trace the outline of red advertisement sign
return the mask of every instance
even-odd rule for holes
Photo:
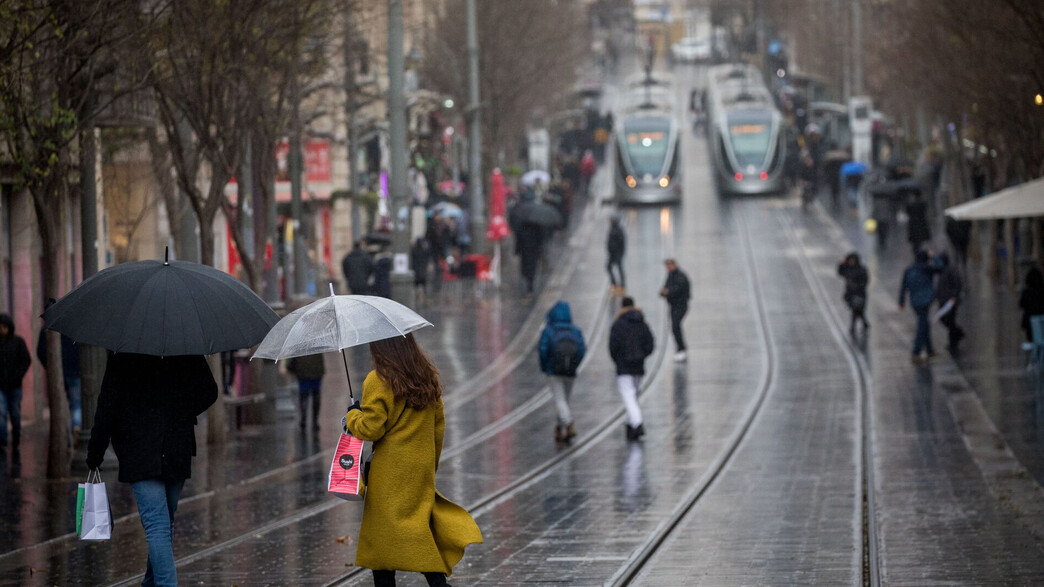
[[[329,144],[327,140],[317,139],[310,139],[304,145],[305,181],[310,182],[331,182],[331,164]],[[288,170],[288,157],[289,148],[288,143],[283,141],[277,149],[276,156],[278,168],[277,175],[277,182],[289,181]]]

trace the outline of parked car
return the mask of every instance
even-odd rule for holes
[[[678,62],[696,62],[710,60],[712,53],[712,49],[711,42],[707,39],[699,39],[692,37],[687,37],[682,39],[671,47],[671,51],[673,59]]]

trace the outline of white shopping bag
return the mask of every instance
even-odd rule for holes
[[[84,486],[84,498],[80,528],[80,540],[93,541],[107,540],[111,538],[112,522],[107,496],[105,483],[101,481],[99,471],[95,470],[88,473],[88,478]]]

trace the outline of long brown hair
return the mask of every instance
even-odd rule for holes
[[[441,393],[438,370],[418,345],[411,333],[401,337],[399,336],[372,342],[369,346],[377,374],[391,387],[396,398],[404,400],[409,408],[422,409],[438,403]]]

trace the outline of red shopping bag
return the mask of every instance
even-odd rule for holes
[[[366,442],[346,433],[342,433],[336,448],[331,465],[328,482],[328,491],[343,499],[353,501],[362,500],[365,492],[364,458],[367,452]]]

